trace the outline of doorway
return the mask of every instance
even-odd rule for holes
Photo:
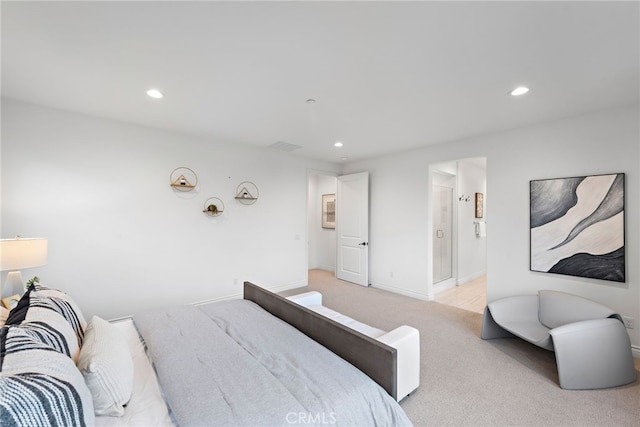
[[[308,181],[307,198],[307,271],[316,269],[330,271],[337,278],[363,286],[368,286],[368,230],[369,194],[368,187],[369,177],[368,172],[363,172],[338,176],[337,174],[310,170],[307,174]],[[330,210],[333,215],[328,215]]]
[[[464,289],[468,293],[474,292],[473,300],[479,300],[475,292],[480,292],[486,299],[486,234],[477,231],[485,228],[487,215],[486,202],[486,158],[469,158],[436,164],[430,166],[432,253],[430,257],[433,273],[429,291],[431,296],[437,301],[447,291],[468,284],[476,289]],[[477,202],[482,204],[478,210]]]
[[[326,222],[324,229],[322,218],[323,208],[322,203],[323,195],[332,194],[336,194],[337,184],[337,173],[309,170],[307,176],[308,183],[307,218],[307,264],[308,270],[312,270],[316,269],[328,271],[335,275],[336,265],[336,232],[335,228],[326,228]]]

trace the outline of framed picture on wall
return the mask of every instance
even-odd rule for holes
[[[475,218],[483,218],[483,193],[475,193]]]
[[[335,229],[335,194],[322,194],[322,228]]]
[[[530,218],[531,270],[619,282],[625,282],[625,173],[539,180],[530,181]]]

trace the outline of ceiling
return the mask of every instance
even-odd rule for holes
[[[639,103],[640,11],[638,2],[151,2],[1,2],[2,35],[2,97],[203,137],[207,139],[267,148],[278,141],[301,146],[290,154],[335,162],[353,161],[594,111]],[[529,94],[514,98],[507,93],[519,85],[530,86]],[[151,87],[160,89],[166,97],[155,101],[144,93]],[[337,140],[345,144],[341,149],[332,146]]]

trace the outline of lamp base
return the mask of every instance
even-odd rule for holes
[[[6,296],[11,296],[16,294],[20,295],[24,294],[25,288],[25,284],[21,276],[21,272],[16,270],[17,271],[10,271],[7,275],[7,277],[3,287],[3,294],[6,294]]]

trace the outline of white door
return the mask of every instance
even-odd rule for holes
[[[368,172],[339,176],[338,180],[336,200],[336,233],[337,255],[336,278],[364,286],[368,286],[368,229],[369,205]]]

